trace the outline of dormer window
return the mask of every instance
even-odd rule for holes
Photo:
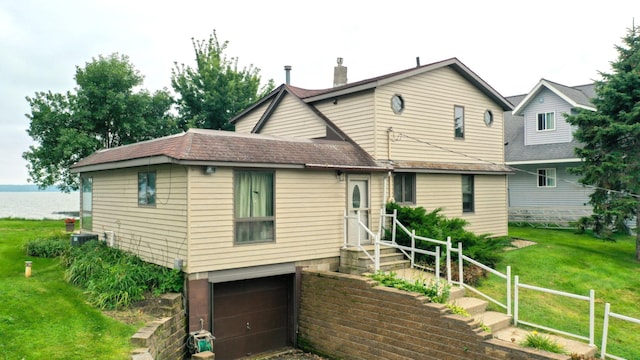
[[[540,131],[555,130],[555,113],[553,112],[549,112],[545,113],[538,113],[537,116],[537,130]]]

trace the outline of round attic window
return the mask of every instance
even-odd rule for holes
[[[399,114],[404,110],[404,101],[401,95],[397,95],[392,96],[391,101],[391,107],[394,113]]]
[[[484,121],[487,126],[490,126],[493,122],[493,115],[491,111],[490,110],[486,110],[484,114]]]

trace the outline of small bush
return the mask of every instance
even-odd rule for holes
[[[26,255],[31,256],[45,258],[53,258],[61,256],[70,246],[69,239],[62,236],[52,236],[54,237],[40,239],[36,239],[26,242],[24,246]]]
[[[101,309],[112,309],[126,307],[145,298],[145,294],[150,293],[158,295],[168,292],[182,292],[183,282],[182,272],[146,262],[134,255],[117,249],[108,247],[104,242],[91,241],[81,246],[71,248],[64,254],[62,263],[67,267],[65,274],[67,281],[86,290],[91,304]]]
[[[538,333],[537,331],[532,331],[531,333],[527,334],[526,339],[522,343],[523,346],[535,348],[536,349],[562,354],[564,353],[564,348],[555,341],[550,339],[549,337]]]
[[[378,281],[381,285],[407,291],[416,292],[424,295],[430,298],[433,303],[445,303],[449,296],[450,290],[450,286],[441,282],[436,282],[424,283],[417,280],[413,283],[397,278],[395,273],[391,272],[390,273],[378,272],[369,276],[374,280]]]

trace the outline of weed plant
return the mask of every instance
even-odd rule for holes
[[[125,307],[144,299],[146,294],[151,292],[157,295],[168,292],[182,292],[183,278],[180,271],[145,262],[136,256],[118,249],[109,247],[103,242],[91,241],[79,247],[70,247],[67,252],[63,255],[62,264],[67,267],[65,277],[67,281],[86,290],[90,303],[101,309],[115,309]]]
[[[428,283],[424,283],[418,280],[412,283],[402,279],[397,278],[394,272],[387,273],[381,272],[377,272],[369,276],[374,280],[378,281],[381,285],[407,291],[420,293],[430,298],[433,303],[445,303],[449,296],[450,290],[450,286],[441,282],[433,281]]]
[[[564,348],[555,341],[545,335],[540,334],[536,331],[532,331],[531,333],[527,334],[526,339],[520,344],[526,347],[531,347],[536,349],[541,350],[562,354],[565,352]]]

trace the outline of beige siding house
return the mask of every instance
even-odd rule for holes
[[[371,240],[351,219],[345,222],[345,213],[358,218],[372,229],[378,229],[380,212],[388,201],[431,209],[442,208],[446,216],[467,218],[472,231],[498,236],[507,234],[507,200],[506,177],[510,170],[504,165],[503,112],[511,109],[511,104],[456,58],[324,90],[308,90],[284,84],[234,118],[235,132],[193,129],[181,134],[97,152],[71,167],[82,179],[81,231],[98,234],[112,245],[138,254],[146,260],[166,267],[179,267],[187,276],[186,297],[190,332],[204,328],[216,336],[216,358],[223,360],[295,344],[296,313],[300,268],[309,267],[335,271],[339,265],[341,247]]]
[[[500,236],[507,234],[507,198],[506,175],[511,172],[504,162],[503,112],[512,105],[456,58],[325,90],[306,90],[285,84],[232,120],[236,126],[236,131],[260,134],[300,136],[310,138],[340,139],[354,142],[381,164],[385,164],[393,168],[387,184],[372,182],[372,189],[377,186],[380,192],[371,191],[372,215],[377,215],[386,201],[391,200],[407,205],[422,206],[429,210],[441,208],[448,217],[460,217],[469,221],[468,230]]]

